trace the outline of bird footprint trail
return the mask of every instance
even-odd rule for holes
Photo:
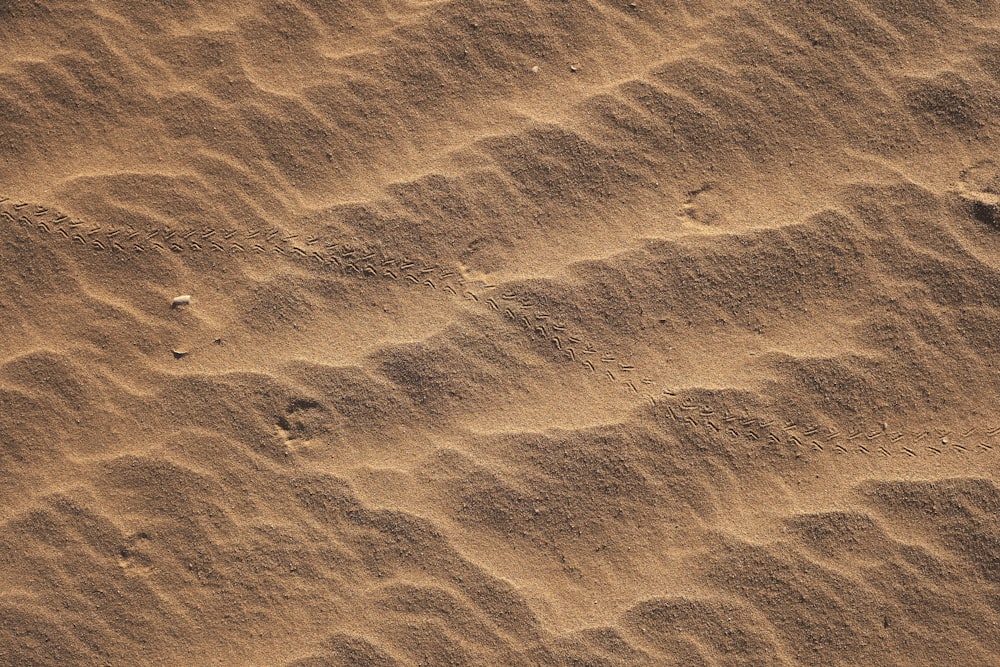
[[[1000,448],[1000,424],[968,425],[959,432],[936,424],[808,424],[795,419],[781,422],[749,414],[747,410],[684,397],[612,350],[600,349],[570,325],[553,317],[533,296],[499,286],[467,281],[457,270],[414,258],[391,256],[382,249],[347,240],[285,233],[277,229],[164,228],[148,230],[86,223],[41,205],[0,197],[0,224],[22,226],[41,240],[69,243],[81,251],[129,256],[151,253],[221,253],[248,261],[267,254],[291,261],[305,262],[358,279],[395,281],[416,288],[442,292],[480,307],[521,330],[534,343],[547,346],[565,366],[617,387],[626,395],[643,402],[678,427],[696,430],[754,448],[768,447],[799,456],[803,454],[911,459],[926,457],[979,457],[992,454]]]

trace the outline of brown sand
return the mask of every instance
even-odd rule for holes
[[[0,3],[0,590],[0,662],[4,665],[1000,665],[1000,140],[1000,11],[994,2],[965,0],[766,2],[484,2],[6,0]]]

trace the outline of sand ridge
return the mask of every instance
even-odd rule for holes
[[[467,281],[459,270],[406,258],[390,257],[382,251],[318,236],[289,235],[276,228],[249,230],[203,228],[161,229],[144,232],[131,228],[101,228],[40,206],[0,197],[0,218],[34,231],[52,235],[95,252],[144,253],[148,249],[158,253],[217,252],[244,255],[272,253],[284,258],[303,260],[348,276],[402,281],[480,303],[519,327],[536,342],[550,343],[555,358],[581,364],[586,370],[616,384],[672,420],[697,428],[739,439],[748,444],[766,442],[768,446],[799,457],[806,452],[895,456],[991,454],[1000,443],[1000,424],[981,424],[958,417],[947,425],[926,424],[900,429],[898,424],[826,425],[796,422],[793,415],[781,422],[748,414],[747,410],[679,397],[676,392],[644,374],[627,359],[620,359],[611,351],[600,352],[592,343],[576,336],[529,295],[499,286]],[[956,423],[964,425],[958,434],[951,426]]]

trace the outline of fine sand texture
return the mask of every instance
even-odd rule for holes
[[[650,0],[0,0],[0,665],[471,666],[1000,666],[1000,7],[991,0],[654,1]]]

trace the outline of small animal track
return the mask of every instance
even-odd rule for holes
[[[780,424],[721,406],[698,403],[678,397],[676,393],[611,350],[600,351],[580,334],[573,333],[568,322],[557,321],[532,297],[494,285],[466,281],[456,270],[386,254],[382,249],[361,245],[354,241],[284,234],[278,229],[163,228],[155,230],[89,225],[41,205],[19,202],[0,196],[0,224],[19,225],[35,234],[97,253],[122,255],[216,253],[243,259],[270,253],[291,261],[306,262],[358,279],[394,281],[418,289],[429,289],[500,315],[561,362],[620,388],[625,394],[640,399],[678,425],[754,447],[770,447],[799,456],[807,454],[842,457],[903,458],[963,456],[975,457],[993,454],[1000,446],[1000,423],[987,426],[968,426],[959,433],[930,425],[902,428],[800,424],[791,420]]]

